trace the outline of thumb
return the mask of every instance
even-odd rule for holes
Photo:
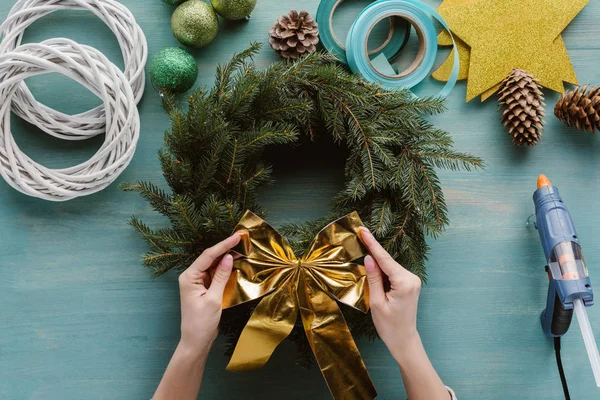
[[[367,279],[369,284],[370,298],[371,304],[381,304],[385,298],[385,294],[384,290],[382,272],[380,268],[373,258],[369,255],[367,255],[364,260],[365,267],[367,274]]]
[[[233,258],[229,253],[223,257],[218,266],[214,275],[210,286],[208,290],[208,293],[222,300],[224,291],[230,276],[232,272],[233,266]]]

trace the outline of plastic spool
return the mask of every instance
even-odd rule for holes
[[[418,0],[380,0],[366,7],[359,15],[353,24],[348,35],[346,43],[346,53],[348,64],[353,72],[360,74],[365,80],[379,84],[386,89],[391,90],[405,88],[412,88],[429,76],[434,65],[437,52],[437,32],[432,17],[436,20],[449,32],[456,50],[456,45],[448,26],[439,14],[433,8]],[[369,35],[374,26],[383,19],[393,17],[393,16],[402,18],[410,23],[415,29],[419,38],[419,50],[415,60],[404,72],[396,73],[386,59],[380,56],[371,59],[366,48]],[[449,79],[438,94],[439,97],[446,97],[454,86],[457,80],[459,69],[459,61],[458,52],[454,51],[454,64]]]
[[[106,24],[116,36],[124,59],[124,73],[133,91],[136,104],[142,99],[145,86],[145,66],[148,55],[147,40],[142,30],[129,10],[123,5],[114,0],[19,0],[13,7],[4,23],[0,27],[0,54],[11,52],[21,44],[26,28],[39,19],[55,11],[62,10],[86,10],[92,12]],[[13,101],[13,110],[18,116],[35,125],[45,132],[58,138],[69,140],[82,140],[106,133],[104,105],[77,115],[64,114],[39,103],[23,81],[18,88]]]
[[[330,53],[336,56],[342,63],[347,63],[346,56],[346,48],[342,42],[338,39],[333,30],[333,15],[338,7],[344,0],[321,0],[318,7],[316,15],[316,21],[319,27],[319,38],[324,48]],[[399,18],[390,18],[390,28],[386,40],[378,48],[368,51],[368,55],[375,56],[382,54],[389,60],[395,57],[406,44],[410,35],[410,26],[407,21]]]
[[[127,77],[98,50],[63,38],[48,40],[38,44],[24,44],[10,53],[0,54],[0,175],[15,189],[28,195],[52,201],[64,201],[98,192],[112,183],[129,164],[134,154],[140,131],[140,121],[134,94]],[[50,169],[41,165],[22,153],[13,138],[10,125],[11,109],[22,86],[23,79],[53,72],[67,76],[87,88],[104,101],[103,111],[106,136],[103,144],[97,153],[84,163],[69,168],[59,169]]]

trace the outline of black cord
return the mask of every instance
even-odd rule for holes
[[[561,337],[554,337],[554,346],[556,357],[557,364],[565,398],[565,400],[571,400],[566,379],[562,363],[561,354]]]

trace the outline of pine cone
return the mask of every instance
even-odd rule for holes
[[[501,120],[504,126],[508,131],[512,138],[513,144],[520,146],[526,144],[530,146],[536,145],[542,136],[545,113],[544,106],[544,97],[539,85],[539,80],[526,71],[521,69],[515,68],[502,83],[499,93],[499,109],[503,109]]]
[[[577,88],[562,95],[556,104],[554,110],[555,116],[561,120],[569,127],[574,127],[577,129],[589,132],[594,132],[597,128],[600,132],[600,87],[591,87],[588,91],[588,85]]]
[[[284,15],[279,17],[277,22],[269,32],[270,36],[269,42],[271,46],[281,57],[295,59],[303,55],[316,51],[316,45],[319,41],[318,34],[318,25],[306,11],[297,12],[296,10],[291,10],[288,15]]]

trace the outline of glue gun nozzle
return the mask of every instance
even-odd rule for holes
[[[549,179],[543,174],[540,174],[537,181],[537,188],[541,188],[546,186],[550,186],[552,185]]]

